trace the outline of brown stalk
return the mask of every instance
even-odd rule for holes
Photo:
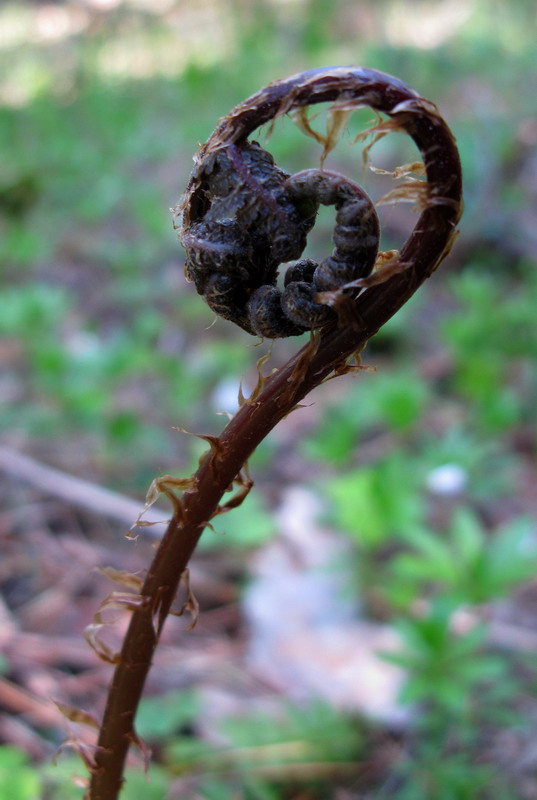
[[[255,129],[281,115],[299,110],[316,103],[329,102],[338,113],[366,105],[389,118],[376,127],[380,134],[395,129],[411,135],[423,158],[429,190],[416,226],[386,275],[367,282],[347,315],[353,324],[334,326],[315,335],[286,365],[264,380],[254,400],[245,401],[219,437],[213,440],[194,477],[192,486],[175,499],[173,516],[142,586],[121,651],[118,656],[91,770],[89,800],[115,800],[122,786],[124,764],[130,744],[139,743],[134,730],[134,718],[161,631],[190,558],[205,526],[217,510],[220,499],[238,477],[250,455],[269,432],[316,386],[333,373],[343,371],[347,359],[362,348],[371,336],[402,306],[448,254],[454,240],[462,208],[462,185],[459,158],[453,136],[435,106],[397,79],[374,70],[351,67],[314,69],[271,84],[230,111],[198,153],[198,160],[225,144],[244,142]],[[187,188],[186,201],[197,185],[194,177]]]

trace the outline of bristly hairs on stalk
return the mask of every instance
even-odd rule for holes
[[[353,369],[352,359],[436,269],[451,249],[462,209],[462,180],[455,140],[435,105],[395,78],[374,70],[355,67],[313,69],[272,83],[238,105],[222,119],[195,157],[195,167],[180,206],[180,237],[187,252],[186,272],[214,311],[250,333],[273,338],[311,331],[310,340],[281,368],[260,379],[250,398],[240,397],[241,406],[220,435],[204,437],[209,445],[194,476],[181,480],[165,477],[155,480],[149,492],[146,508],[163,492],[171,501],[173,514],[144,580],[110,569],[106,573],[123,587],[102,603],[87,637],[101,658],[115,666],[102,723],[85,712],[61,707],[67,718],[99,728],[97,745],[91,749],[73,742],[90,769],[88,800],[115,800],[121,791],[125,761],[131,744],[146,750],[135,731],[134,718],[167,614],[191,611],[194,622],[198,607],[188,584],[188,562],[205,527],[215,515],[232,509],[242,502],[253,485],[245,464],[257,445],[317,384]],[[404,181],[382,201],[412,199],[422,212],[401,251],[378,252],[379,230],[375,207],[360,187],[346,177],[322,170],[323,164],[349,114],[364,105],[376,111],[377,123],[368,132],[375,140],[393,131],[404,131],[414,140],[423,160],[395,171]],[[305,132],[323,145],[321,168],[290,175],[276,166],[270,154],[248,138],[260,126],[290,113]],[[319,264],[300,257],[320,203],[336,205],[333,254]],[[120,653],[113,653],[99,638],[105,608],[126,608],[132,616]],[[316,132],[308,122],[307,107],[321,103],[330,103],[326,137]],[[282,291],[275,285],[279,264],[290,261]],[[173,606],[181,582],[187,588],[187,601],[176,611]]]

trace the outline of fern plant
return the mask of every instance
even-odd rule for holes
[[[198,611],[196,600],[188,585],[188,563],[204,529],[216,515],[235,509],[253,487],[246,462],[259,443],[319,383],[358,368],[360,351],[381,326],[398,311],[447,256],[455,239],[462,206],[462,184],[459,158],[452,134],[434,105],[397,79],[374,70],[352,67],[314,69],[273,83],[248,98],[223,118],[195,158],[195,169],[178,211],[181,239],[187,251],[187,273],[212,309],[252,334],[273,337],[296,335],[311,330],[310,339],[284,366],[263,378],[260,367],[257,385],[219,436],[205,436],[208,447],[195,474],[183,480],[164,476],[155,480],[148,494],[147,507],[163,492],[172,503],[173,515],[144,580],[109,570],[108,574],[129,590],[114,593],[104,605],[129,609],[132,618],[120,653],[110,652],[99,638],[102,608],[87,636],[99,655],[115,667],[102,723],[81,712],[64,710],[69,717],[98,726],[100,735],[94,751],[84,753],[91,774],[89,800],[114,800],[122,789],[124,764],[130,745],[142,745],[135,731],[135,714],[167,614]],[[417,223],[400,251],[379,252],[378,222],[374,205],[361,188],[348,178],[323,170],[323,163],[351,112],[365,105],[373,109],[378,120],[367,132],[375,141],[393,131],[405,132],[414,140],[422,159],[393,173],[402,180],[384,201],[412,200],[421,210]],[[291,113],[304,131],[322,143],[321,168],[290,176],[274,164],[272,157],[249,138],[256,128]],[[335,251],[320,264],[300,256],[320,203],[336,205]],[[312,130],[307,114],[308,106],[330,103],[326,136]],[[275,285],[279,263],[292,259],[282,291]],[[181,581],[187,588],[187,601],[177,609],[173,607]]]

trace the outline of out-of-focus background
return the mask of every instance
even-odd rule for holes
[[[114,585],[94,567],[144,572],[160,528],[144,528],[135,542],[124,539],[156,474],[189,475],[204,443],[177,430],[217,434],[236,407],[238,387],[255,385],[255,361],[267,350],[234,326],[214,317],[183,276],[184,258],[173,229],[170,209],[181,197],[197,146],[231,107],[271,80],[318,65],[357,64],[391,72],[437,103],[458,138],[465,178],[465,211],[456,248],[440,271],[367,347],[363,362],[373,368],[322,386],[269,437],[250,462],[256,488],[241,508],[218,520],[218,532],[207,531],[192,566],[192,583],[203,613],[192,633],[183,619],[169,621],[139,716],[139,731],[154,753],[147,783],[135,753],[124,798],[240,800],[396,798],[400,800],[537,799],[537,491],[537,288],[535,3],[482,0],[332,0],[74,0],[70,2],[5,2],[0,5],[0,535],[2,540],[0,626],[0,796],[15,800],[79,798],[84,792],[72,779],[85,771],[70,750],[50,764],[55,749],[70,736],[91,744],[95,732],[63,719],[53,700],[100,716],[111,671],[83,641],[83,630]],[[354,136],[372,117],[365,111],[353,117],[327,165],[359,180],[377,197],[393,187],[392,179],[363,168]],[[320,146],[286,119],[278,123],[267,146],[289,172],[319,164]],[[370,161],[384,170],[416,159],[413,146],[397,133],[374,146]],[[383,208],[384,248],[399,246],[416,217],[409,205]],[[307,249],[314,258],[328,254],[333,211],[323,211]],[[114,650],[127,620],[120,616],[100,634]],[[281,364],[301,342],[277,342],[269,366]],[[324,128],[321,109],[312,124]]]

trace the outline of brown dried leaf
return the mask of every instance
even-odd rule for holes
[[[99,659],[109,664],[116,665],[120,663],[120,653],[115,651],[101,639],[99,635],[104,624],[92,623],[84,629],[84,637],[91,648],[95,652]]]
[[[67,705],[58,701],[53,700],[54,703],[65,718],[72,722],[87,725],[97,730],[100,730],[100,724],[94,716],[84,711]]]
[[[340,108],[334,105],[329,111],[327,123],[327,135],[325,139],[323,151],[321,155],[321,168],[322,170],[326,158],[336,145],[343,129],[347,122],[352,112],[351,110]]]
[[[377,257],[373,272],[369,276],[351,281],[338,289],[333,291],[320,293],[317,296],[320,302],[336,307],[342,293],[346,290],[367,288],[384,282],[393,275],[401,272],[408,268],[409,264],[400,261],[400,254],[398,250],[380,251]]]
[[[326,146],[326,138],[312,128],[310,122],[310,116],[307,107],[301,107],[294,110],[289,114],[291,118],[303,134],[312,138],[320,144]]]
[[[174,426],[173,429],[190,436],[196,437],[208,442],[212,449],[218,450],[220,443],[219,437],[212,435],[195,433],[179,426]],[[191,476],[190,478],[182,479],[176,479],[171,476],[164,476],[165,479],[171,478],[171,481],[184,481],[185,484],[183,488],[186,491],[191,489],[195,489],[196,481],[195,476]]]
[[[365,322],[358,312],[352,295],[345,291],[362,285],[360,281],[356,280],[334,290],[317,293],[316,297],[317,301],[333,308],[336,312],[338,316],[338,323],[340,327],[346,327],[358,331],[366,330]]]
[[[247,401],[247,398],[244,396],[242,386],[242,381],[239,385],[238,396],[238,405],[240,409]]]
[[[218,505],[211,518],[234,509],[240,506],[248,495],[254,485],[254,482],[248,474],[246,464],[243,468],[230,488],[231,491],[235,484],[238,488],[234,495],[222,504]]]
[[[266,354],[260,357],[256,362],[257,380],[255,387],[249,397],[243,400],[243,404],[245,403],[251,406],[256,405],[257,399],[261,393],[268,378],[277,371],[276,369],[272,370],[269,376],[264,376],[261,371],[264,364],[268,362],[272,355],[273,341],[271,341],[269,348]]]
[[[376,371],[371,366],[361,364],[361,351],[365,345],[362,346],[362,347],[355,351],[347,362],[344,362],[335,368],[333,372],[323,380],[323,384],[330,380],[337,377],[348,374],[356,374],[365,371]]]
[[[70,734],[68,739],[61,744],[57,749],[52,759],[52,763],[57,763],[58,757],[63,750],[67,748],[73,749],[81,759],[89,772],[93,774],[97,768],[94,757],[94,753],[101,749],[96,745],[90,745],[76,738],[74,735]]]
[[[180,478],[170,475],[165,475],[155,478],[151,485],[148,495],[151,494],[151,506],[162,492],[168,496],[173,489],[181,492],[194,490],[196,486],[196,479],[194,475],[187,478]],[[197,434],[190,434],[206,440],[213,440],[218,438]]]
[[[311,137],[324,146],[320,160],[320,165],[322,170],[326,158],[336,145],[343,129],[350,115],[354,109],[343,108],[337,105],[333,105],[328,112],[326,131],[325,135],[321,134],[313,129],[310,123],[310,118],[307,107],[301,107],[291,112],[290,116],[304,134]]]
[[[378,253],[376,261],[374,267],[374,271],[381,269],[385,266],[389,264],[393,263],[398,260],[399,256],[399,250],[392,249],[385,251],[381,251]]]
[[[114,624],[115,618],[109,621],[105,620],[103,616],[104,612],[112,610],[120,610],[135,611],[149,604],[149,598],[140,594],[116,592],[112,592],[101,604],[94,617],[94,622],[98,624]]]
[[[321,339],[319,330],[311,331],[310,339],[307,345],[302,351],[298,360],[294,366],[293,370],[288,380],[290,393],[294,392],[294,387],[298,384],[302,382],[313,357],[317,354]]]
[[[128,532],[125,534],[125,538],[136,541],[138,538],[139,534],[135,532],[136,528],[152,527],[156,525],[163,525],[168,523],[170,519],[157,520],[151,521],[143,520],[138,518],[136,522],[132,525]]]
[[[356,374],[362,371],[363,368],[357,365],[351,364],[342,364],[334,370],[334,373],[326,378],[323,382],[324,383],[331,379],[339,377],[343,375],[352,374]]]
[[[152,752],[150,748],[133,728],[127,735],[127,737],[131,743],[138,748],[142,757],[144,773],[147,775],[149,769]]]
[[[189,570],[187,567],[181,574],[180,582],[184,584],[187,595],[187,600],[183,603],[179,609],[171,609],[169,613],[175,616],[182,616],[187,611],[191,613],[192,619],[189,625],[187,626],[186,631],[192,630],[195,626],[199,617],[199,603],[196,598],[191,587]]]
[[[199,459],[199,465],[208,458],[217,461],[221,459],[223,454],[221,441],[219,437],[213,435],[193,433],[181,427],[175,427],[174,429],[186,434],[206,441],[210,445],[210,450],[203,453]],[[185,479],[191,485],[183,487],[184,491],[196,490],[197,480],[196,476],[192,476],[191,478]],[[165,476],[165,483],[162,491],[170,497],[166,490],[169,484],[173,484],[173,477],[171,481],[166,480],[172,476]],[[175,500],[178,499],[174,494]],[[182,507],[178,511],[182,511]]]
[[[376,174],[388,175],[395,179],[398,179],[410,175],[425,176],[426,172],[424,163],[421,161],[416,161],[395,168],[395,170],[391,171],[386,170],[369,165],[369,169]]]
[[[127,538],[136,539],[138,535],[133,532],[138,527],[142,527],[154,524],[144,521],[143,518],[144,514],[155,504],[159,497],[160,493],[157,487],[157,479],[152,481],[152,482],[147,492],[144,506],[127,534]]]
[[[417,179],[412,179],[400,184],[388,192],[376,201],[377,206],[393,204],[400,202],[413,202],[415,210],[423,210],[431,204],[431,187],[429,183],[425,181]]]
[[[105,619],[105,612],[113,610],[134,611],[149,605],[150,598],[137,594],[129,593],[113,592],[101,603],[93,618],[93,622],[88,625],[84,632],[85,639],[100,659],[107,663],[116,664],[120,663],[120,654],[112,650],[109,645],[100,638],[101,631],[106,626],[113,625],[118,618]]]
[[[99,572],[114,582],[126,587],[139,591],[142,586],[144,581],[141,576],[122,570],[118,570],[112,567],[95,568]]]
[[[379,253],[375,265],[373,272],[368,276],[364,278],[358,279],[345,285],[342,289],[361,288],[366,288],[383,283],[394,275],[402,272],[409,268],[410,264],[400,260],[400,254],[398,250],[392,250]]]
[[[169,475],[156,477],[152,482],[146,496],[146,501],[142,510],[130,531],[137,527],[141,527],[155,523],[148,523],[143,520],[143,516],[156,502],[162,493],[171,501],[174,511],[177,516],[181,517],[183,508],[181,499],[177,496],[176,491],[182,492],[194,489],[196,485],[196,480],[194,476],[187,478],[179,478]]]
[[[432,118],[429,122],[433,123],[437,120],[441,122],[442,118],[441,118],[436,104],[426,98],[420,97],[416,97],[401,102],[392,109],[391,113],[395,115],[404,116],[411,114],[421,114],[425,112]]]
[[[363,141],[372,136],[371,141],[362,149],[362,159],[364,167],[368,163],[371,150],[376,143],[385,136],[389,134],[400,130],[404,130],[404,120],[395,118],[383,119],[379,113],[375,111],[376,119],[376,123],[358,134],[355,138],[354,143]]]

